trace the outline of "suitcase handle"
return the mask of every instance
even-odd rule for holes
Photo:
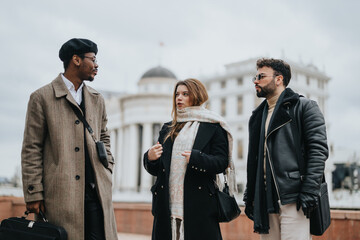
[[[40,210],[39,211],[39,215],[38,215],[44,222],[48,222],[48,221],[44,213]],[[24,213],[26,215],[22,216],[22,218],[26,219],[28,216],[30,212],[26,210]]]

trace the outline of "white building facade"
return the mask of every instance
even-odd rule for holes
[[[172,100],[173,89],[177,81],[175,75],[170,71],[165,68],[159,66],[146,71],[138,82],[138,93],[134,94],[126,94],[118,95],[109,93],[105,94],[104,93],[108,117],[108,127],[111,136],[112,152],[116,161],[113,182],[114,200],[135,201],[150,201],[150,189],[154,179],[144,168],[142,162],[143,154],[153,145],[157,142],[158,134],[163,123],[171,120]]]
[[[114,96],[110,95],[106,97],[106,102],[109,122],[108,127],[111,133],[112,149],[116,162],[114,176],[114,199],[127,200],[123,195],[131,196],[130,200],[134,200],[136,195],[141,196],[138,201],[151,201],[150,188],[154,180],[144,169],[142,163],[142,156],[157,140],[159,130],[163,123],[171,120],[172,96],[176,80],[175,75],[168,70],[159,66],[146,72],[139,81],[137,94],[124,94],[120,96]],[[246,161],[248,145],[248,121],[252,112],[264,99],[256,96],[252,79],[256,73],[256,58],[225,65],[225,73],[208,77],[198,78],[206,85],[210,98],[207,107],[223,116],[230,125],[234,137],[233,158],[236,169],[240,200],[246,184]],[[328,85],[330,78],[313,66],[294,62],[284,59],[291,65],[292,75],[289,87],[300,94],[317,101],[326,119],[327,113]],[[327,181],[331,180],[331,168],[327,172]],[[327,162],[327,166],[332,165]]]

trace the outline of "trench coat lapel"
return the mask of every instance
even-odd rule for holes
[[[84,84],[83,91],[83,96],[85,103],[86,115],[85,117],[90,126],[91,126],[91,122],[94,120],[94,116],[95,110],[93,107],[98,105],[97,103],[98,101],[99,93],[93,89]]]
[[[59,74],[57,78],[52,82],[52,85],[54,89],[55,95],[56,98],[60,98],[65,97],[68,102],[73,105],[83,114],[82,111],[78,105],[75,100],[70,93],[65,84],[61,76],[61,74]]]

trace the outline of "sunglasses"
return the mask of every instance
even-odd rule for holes
[[[260,74],[258,75],[257,75],[251,79],[253,80],[251,81],[255,82],[256,80],[260,81],[262,79],[266,77],[274,77],[278,75],[270,75],[272,76],[268,75]]]

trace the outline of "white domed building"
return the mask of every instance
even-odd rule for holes
[[[146,71],[139,81],[137,94],[120,94],[110,95],[104,92],[109,121],[108,126],[111,133],[112,151],[115,157],[116,167],[114,173],[114,201],[151,201],[150,189],[154,179],[151,175],[147,173],[142,164],[142,155],[157,141],[159,129],[163,123],[171,120],[172,100],[173,89],[177,80],[174,74],[165,68],[159,66]],[[248,143],[248,121],[252,112],[264,99],[256,97],[254,86],[251,79],[256,73],[256,58],[252,58],[243,61],[227,64],[224,73],[198,78],[205,84],[209,94],[209,100],[206,107],[223,116],[229,124],[233,135],[234,142],[232,155],[236,170],[239,193],[238,197],[240,204],[246,181],[246,162]],[[289,87],[307,97],[317,101],[326,119],[327,115],[328,84],[331,79],[323,72],[312,65],[308,65],[288,60],[292,70],[292,78]],[[331,174],[332,162],[330,158],[326,165],[326,179],[331,186]]]
[[[163,123],[171,120],[172,100],[173,89],[177,81],[175,75],[169,70],[163,67],[159,66],[146,71],[138,82],[138,93],[134,94],[116,94],[107,92],[103,92],[106,103],[108,118],[108,125],[111,135],[112,152],[116,161],[114,173],[113,190],[122,194],[114,194],[114,200],[130,200],[137,201],[133,198],[145,199],[142,193],[146,195],[150,194],[150,188],[153,182],[153,178],[144,168],[142,162],[143,153],[156,143],[160,129]],[[131,199],[128,199],[130,195]]]

